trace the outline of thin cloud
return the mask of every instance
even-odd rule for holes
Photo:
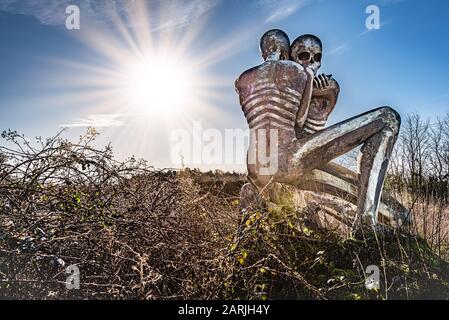
[[[189,25],[193,21],[201,16],[216,6],[220,0],[154,0],[150,2],[143,0],[79,0],[0,0],[0,10],[10,13],[32,16],[39,20],[42,24],[49,25],[64,25],[67,17],[65,12],[68,5],[77,5],[80,9],[81,19],[90,23],[112,24],[116,16],[122,17],[125,22],[130,26],[134,26],[135,21],[131,21],[127,19],[127,13],[136,8],[139,1],[145,1],[151,14],[150,19],[161,28],[171,28]],[[164,10],[169,7],[171,10]]]
[[[299,5],[295,4],[297,5],[293,5],[286,7],[282,7],[278,9],[271,15],[266,19],[266,22],[273,22],[281,20],[291,15],[297,11],[299,6]]]
[[[70,5],[77,5],[80,9],[82,19],[92,20],[104,22],[110,15],[113,10],[118,13],[125,12],[127,4],[125,2],[112,0],[112,1],[77,0],[42,0],[38,1],[32,0],[2,0],[0,3],[0,10],[10,13],[17,14],[21,14],[35,17],[38,20],[43,24],[48,25],[61,25],[65,24],[66,17],[66,8]]]
[[[379,30],[375,29],[367,29],[360,33],[354,38],[332,49],[327,53],[330,55],[340,55],[346,53],[350,48],[350,44],[354,42],[358,39],[367,35],[372,32],[380,31],[386,27],[387,25],[391,24],[391,20],[387,20],[385,21],[381,21],[380,28]]]
[[[92,114],[85,117],[87,118],[81,118],[73,119],[70,123],[62,124],[58,127],[67,128],[72,128],[93,127],[98,127],[96,128],[105,127],[121,127],[125,126],[126,119],[134,114]]]
[[[306,0],[261,0],[257,3],[269,14],[265,20],[266,23],[274,22],[279,21],[288,17],[292,15],[305,5]]]
[[[349,45],[345,44],[342,44],[332,49],[327,53],[330,55],[340,55],[348,51],[349,49]]]
[[[388,25],[392,23],[392,21],[391,20],[387,20],[385,21],[381,21],[380,24],[380,29],[367,29],[362,32],[357,36],[360,37],[367,35],[371,32],[381,31],[383,29]]]

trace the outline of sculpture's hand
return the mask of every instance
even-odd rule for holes
[[[314,78],[313,83],[313,94],[312,92],[313,97],[322,98],[328,99],[328,100],[332,101],[337,99],[339,92],[339,86],[337,82],[333,79],[331,75],[320,74]]]
[[[313,134],[324,129],[326,123],[330,114],[333,110],[337,102],[339,91],[339,86],[336,80],[330,75],[321,74],[313,78],[313,91],[307,118],[305,122],[303,130],[296,130],[297,137],[300,138]]]
[[[317,76],[313,79],[314,88],[321,89],[325,89],[329,87],[330,87],[330,80],[332,77],[332,75],[329,75],[321,74]]]

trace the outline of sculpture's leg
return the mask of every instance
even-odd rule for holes
[[[397,134],[391,130],[383,130],[371,138],[365,143],[361,151],[361,155],[359,164],[360,180],[358,208],[358,214],[354,224],[355,228],[359,223],[361,219],[370,218],[373,225],[376,225],[378,221],[377,213],[385,177],[389,162],[390,156],[397,138]]]
[[[354,172],[341,166],[332,163],[330,167],[326,165],[312,171],[302,177],[298,187],[303,190],[306,190],[333,195],[357,206],[358,200],[358,180],[354,180],[359,176]],[[381,201],[378,209],[379,215],[379,221],[394,228],[398,228],[406,223],[410,223],[412,218],[409,210],[408,210],[393,197],[386,194],[382,194]]]
[[[358,193],[358,202],[357,221],[364,216],[370,216],[373,222],[377,222],[377,213],[379,201],[386,170],[391,152],[398,135],[400,123],[400,117],[394,110],[388,107],[382,107],[352,118],[321,131],[305,139],[297,140],[293,147],[290,163],[289,176],[285,177],[282,182],[296,185],[301,176],[348,152],[358,146],[364,144],[364,154],[361,165],[361,177]]]
[[[355,172],[345,167],[334,162],[330,162],[321,166],[319,169],[347,182],[352,184],[357,185],[359,180],[359,175]]]
[[[317,221],[321,220],[320,223],[323,227],[329,227],[325,225],[333,221],[337,221],[346,226],[351,226],[352,222],[354,219],[356,211],[356,206],[353,204],[337,196],[332,195],[325,193],[313,191],[302,190],[304,201],[309,209],[319,209],[314,211],[320,211],[325,214],[320,214],[319,217],[314,217]],[[331,216],[330,220],[327,216]]]
[[[319,207],[323,213],[349,226],[352,225],[356,216],[356,206],[358,202],[358,174],[353,171],[335,163],[330,162],[301,177],[301,182],[297,185],[296,193],[300,196],[292,198],[294,206],[301,211],[306,207]],[[383,194],[381,200],[379,207],[379,222],[394,228],[398,228],[411,221],[411,213],[393,197]],[[249,208],[255,209],[260,208],[265,208],[266,204],[264,199],[276,205],[285,206],[285,200],[282,196],[283,192],[278,188],[273,192],[268,192],[265,198],[260,195],[258,190],[252,183],[247,183],[241,188],[240,199],[241,210]],[[321,215],[317,219],[321,219],[323,215]]]

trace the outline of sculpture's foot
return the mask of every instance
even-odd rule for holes
[[[375,230],[377,224],[375,222],[372,216],[370,215],[362,214],[356,214],[356,215],[351,227],[351,237],[355,238],[359,238],[363,236],[365,230],[368,231]]]
[[[380,223],[374,223],[374,219],[369,215],[364,215],[360,220],[359,218],[357,223],[355,220],[351,229],[351,234],[350,232],[352,238],[366,238],[366,234],[371,234],[373,233],[377,235],[384,235],[390,232],[392,232],[397,229],[391,225],[384,224]]]
[[[357,175],[344,167],[333,164],[325,168],[313,170],[312,172],[304,176],[302,180],[299,184],[299,188],[312,191],[318,191],[327,194],[333,195],[338,198],[343,199],[355,205],[358,203],[358,198]],[[391,226],[393,228],[399,228],[412,222],[412,215],[405,207],[394,198],[384,193],[378,208],[379,212],[378,215],[379,223]],[[353,229],[361,221],[356,221],[352,225]]]
[[[249,208],[264,208],[265,206],[265,202],[254,185],[250,183],[247,183],[242,186],[240,193],[240,209],[242,210],[246,210]]]

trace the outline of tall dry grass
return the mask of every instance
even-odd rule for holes
[[[316,225],[311,217],[315,212],[285,212],[281,216],[263,208],[252,208],[240,213],[238,195],[245,178],[240,175],[217,172],[203,173],[197,170],[157,170],[141,160],[132,159],[122,162],[115,161],[110,146],[101,151],[93,148],[92,143],[98,133],[92,129],[73,143],[58,136],[44,140],[39,138],[33,143],[13,131],[3,132],[0,150],[0,299],[218,299],[380,299],[449,298],[449,266],[443,259],[447,248],[447,197],[441,183],[435,188],[428,178],[416,179],[414,175],[398,174],[395,157],[386,188],[403,199],[414,211],[415,219],[411,232],[393,232],[380,235],[369,233],[362,240],[342,238],[339,234]],[[380,291],[367,291],[365,287],[365,267],[374,264],[382,269],[382,285]],[[65,286],[67,265],[77,265],[81,273],[81,290],[68,290]]]
[[[411,231],[427,240],[430,244],[441,256],[447,258],[449,250],[449,128],[449,113],[444,117],[437,118],[433,123],[428,119],[424,119],[417,114],[411,114],[406,117],[402,126],[400,138],[396,146],[390,165],[389,175],[385,184],[386,189],[411,210],[414,217]]]

